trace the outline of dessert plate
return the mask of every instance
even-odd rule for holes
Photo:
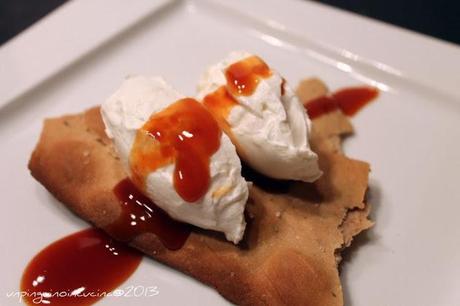
[[[161,74],[183,93],[193,96],[198,78],[207,65],[215,62],[232,50],[245,50],[258,54],[279,71],[294,85],[303,77],[318,76],[334,89],[364,83],[381,89],[381,96],[353,119],[356,134],[346,141],[345,150],[348,155],[371,163],[370,200],[376,225],[371,231],[357,238],[342,266],[346,305],[455,305],[460,299],[460,228],[457,221],[460,210],[460,192],[457,186],[460,169],[460,93],[457,76],[460,69],[460,48],[456,46],[314,3],[299,1],[207,1],[138,1],[128,4],[124,1],[98,1],[80,0],[66,4],[0,49],[0,138],[2,142],[0,153],[0,179],[4,216],[0,222],[1,252],[0,305],[17,305],[20,277],[28,261],[41,249],[57,239],[88,226],[64,208],[30,176],[26,164],[39,135],[43,118],[81,111],[100,103],[120,84],[123,77],[129,74]],[[146,257],[133,276],[115,292],[115,296],[102,299],[99,305],[181,305],[228,305],[226,301],[211,289]]]

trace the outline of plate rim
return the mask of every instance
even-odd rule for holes
[[[286,33],[294,33],[354,63],[364,63],[401,80],[415,83],[420,88],[429,88],[445,97],[457,100],[460,96],[460,88],[456,83],[455,75],[460,69],[460,46],[433,38],[362,16],[315,2],[298,0],[284,0],[281,10],[279,0],[255,0],[251,1],[237,0],[160,0],[156,1],[140,0],[130,3],[120,0],[101,0],[96,2],[89,0],[79,0],[65,4],[7,43],[0,47],[0,61],[3,67],[0,71],[0,108],[8,104],[36,87],[73,63],[77,62],[109,40],[160,10],[165,6],[185,4],[195,9],[210,8],[224,10],[232,10],[262,23],[269,28]],[[360,32],[362,43],[356,45],[356,30]],[[103,26],[94,27],[103,15]],[[105,13],[107,7],[111,8],[110,12],[124,12],[109,14]],[[80,23],[82,14],[85,14],[85,23]],[[297,29],[309,29],[302,33]],[[78,33],[80,39],[72,39]],[[328,22],[333,19],[333,28]],[[379,40],[372,40],[372,36],[376,36]],[[399,41],[397,46],[391,44]]]

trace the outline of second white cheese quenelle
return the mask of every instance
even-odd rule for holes
[[[201,198],[191,203],[179,195],[173,184],[174,162],[160,167],[146,176],[143,191],[146,195],[173,218],[202,228],[223,232],[228,240],[237,243],[242,239],[245,228],[244,210],[248,195],[248,184],[241,175],[241,163],[238,157],[234,146],[225,133],[221,133],[220,146],[210,158],[209,165],[209,173],[210,179],[209,188]],[[160,112],[184,97],[159,77],[132,76],[125,79],[120,88],[101,106],[101,112],[108,136],[112,138],[116,149],[129,175],[133,178],[132,168],[130,164],[130,156],[137,132],[149,119],[153,115]]]
[[[198,97],[210,110],[230,137],[236,146],[240,157],[252,167],[261,173],[273,178],[297,180],[312,182],[319,178],[322,173],[319,168],[317,154],[311,150],[308,141],[310,130],[310,121],[305,110],[293,91],[279,73],[271,69],[258,57],[245,52],[233,52],[227,58],[212,66],[205,72],[198,85]]]

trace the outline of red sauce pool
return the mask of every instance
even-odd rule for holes
[[[139,188],[143,189],[145,185],[145,179],[148,174],[163,166],[173,163],[175,164],[173,181],[176,191],[185,201],[194,202],[198,200],[207,192],[210,182],[210,157],[220,148],[221,129],[212,115],[196,100],[189,98],[185,98],[174,103],[162,111],[155,114],[138,130],[130,157],[131,168],[134,182]]]
[[[65,237],[51,244],[41,251],[30,261],[23,274],[20,286],[22,291],[28,293],[24,298],[27,304],[31,305],[44,304],[73,306],[71,305],[91,305],[124,282],[137,268],[142,258],[141,254],[133,249],[121,243],[115,241],[99,230],[91,228]]]
[[[121,242],[116,241],[100,230],[94,228],[90,228],[65,237],[51,244],[37,254],[27,266],[23,274],[20,285],[21,291],[28,293],[24,298],[25,302],[30,305],[44,304],[61,305],[91,305],[122,284],[137,268],[142,258],[142,254]],[[183,223],[174,220],[142,194],[129,179],[124,179],[115,186],[114,193],[120,201],[122,210],[120,217],[104,229],[119,240],[128,242],[143,233],[150,232],[156,235],[167,249],[174,250],[180,249],[186,241],[190,233],[191,227]]]
[[[339,109],[345,114],[349,116],[353,116],[366,105],[377,97],[379,93],[378,89],[370,87],[352,87],[339,90],[329,95],[317,98],[305,104],[309,117],[312,119],[316,118],[322,115],[333,111]]]

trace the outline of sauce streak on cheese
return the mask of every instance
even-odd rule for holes
[[[285,91],[286,81],[283,77],[282,80],[280,87],[281,96],[284,96],[285,95]]]
[[[237,143],[232,134],[227,119],[232,108],[240,103],[233,96],[248,96],[254,93],[261,79],[270,77],[272,72],[267,64],[263,60],[256,56],[251,56],[242,60],[232,64],[225,70],[226,85],[220,87],[216,90],[203,98],[203,103],[216,119],[219,123],[220,126],[232,140],[235,145]],[[284,92],[284,79],[281,85],[282,92]]]
[[[203,99],[203,103],[208,110],[214,117],[218,121],[220,126],[227,134],[231,133],[231,128],[226,119],[229,115],[232,108],[239,103],[230,95],[225,86],[222,86],[212,93],[208,95]]]
[[[165,247],[171,250],[176,250],[181,248],[186,241],[190,233],[191,227],[188,225],[177,221],[168,216],[167,213],[158,207],[139,190],[135,186],[130,179],[126,178],[118,183],[114,189],[114,193],[121,204],[121,214],[115,222],[105,227],[105,230],[120,241],[129,242],[139,235],[145,233],[152,233],[158,237]]]
[[[28,293],[23,297],[28,305],[46,304],[57,305],[91,305],[104,296],[103,294],[112,291],[124,282],[137,268],[142,258],[141,254],[127,246],[112,239],[98,229],[90,228],[65,237],[51,244],[38,253],[28,264],[23,274],[20,285],[21,291]]]
[[[130,162],[134,183],[143,190],[147,175],[161,167],[175,163],[173,182],[177,192],[186,202],[194,202],[198,200],[207,192],[210,182],[210,158],[220,147],[221,130],[212,115],[197,100],[186,98],[176,102],[160,112],[153,114],[145,124],[138,130],[130,156]]]
[[[330,112],[339,109],[345,114],[349,116],[353,116],[362,108],[377,97],[379,93],[378,89],[371,87],[352,87],[339,90],[329,95],[323,96],[307,102],[305,103],[305,107],[310,118],[313,119]]]

